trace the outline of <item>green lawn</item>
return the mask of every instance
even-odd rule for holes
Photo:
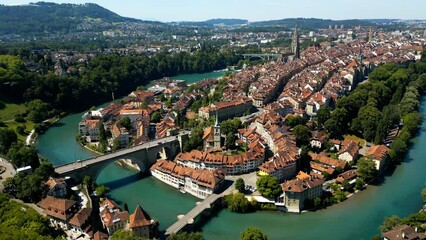
[[[25,132],[27,134],[23,135],[17,133],[18,139],[19,140],[25,142],[26,140],[26,138],[34,127],[35,124],[29,121],[28,121],[24,123],[17,123],[13,121],[9,121],[11,122],[6,122],[5,125],[7,127],[14,130],[16,133],[16,127],[19,126],[24,126],[26,127]]]
[[[34,123],[28,120],[24,123],[18,123],[14,121],[15,117],[15,115],[25,113],[27,110],[26,106],[23,104],[14,103],[6,99],[0,98],[0,122],[4,122],[3,123],[0,127],[6,127],[14,130],[15,132],[17,126],[26,126],[26,131],[25,129],[26,134],[24,135],[17,134],[19,140],[25,142],[27,136],[34,127]]]
[[[0,100],[0,121],[6,122],[5,121],[13,120],[17,114],[21,114],[25,113],[27,109],[24,104],[18,104],[2,100]]]

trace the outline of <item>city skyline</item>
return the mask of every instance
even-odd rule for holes
[[[202,21],[215,18],[237,18],[249,20],[250,22],[288,18],[317,18],[338,20],[345,19],[425,19],[422,11],[426,6],[426,2],[422,0],[412,0],[409,5],[405,1],[387,0],[378,0],[374,1],[362,0],[328,0],[324,1],[310,0],[291,0],[286,2],[278,0],[265,0],[261,2],[253,0],[230,0],[204,1],[186,0],[176,1],[166,0],[148,1],[129,0],[125,1],[91,0],[51,0],[48,2],[81,4],[90,2],[95,3],[125,17],[130,17],[145,20],[152,20],[165,22],[178,21]],[[16,5],[27,4],[34,1],[20,0],[3,0],[1,4],[8,5]]]

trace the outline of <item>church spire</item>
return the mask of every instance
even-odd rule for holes
[[[216,114],[215,127],[218,127],[219,125],[218,115],[218,111],[216,109]]]
[[[297,28],[297,24],[296,23],[292,37],[291,49],[293,54],[294,54],[294,58],[300,58],[300,48],[299,37],[299,33]]]

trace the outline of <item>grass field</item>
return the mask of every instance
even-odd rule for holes
[[[21,114],[25,113],[27,109],[24,104],[18,104],[2,100],[0,100],[0,121],[9,121],[14,119],[16,114]]]
[[[16,127],[19,126],[25,126],[25,134],[23,135],[17,133],[18,139],[19,140],[23,142],[25,142],[27,137],[31,131],[34,127],[34,123],[28,121],[24,123],[17,123],[13,121],[9,121],[11,122],[6,122],[4,123],[6,127],[7,127],[14,130],[16,133]]]
[[[6,127],[12,129],[16,132],[16,128],[19,126],[25,126],[25,135],[17,134],[19,140],[25,142],[27,136],[34,127],[34,123],[28,120],[24,123],[18,123],[14,121],[16,115],[25,113],[27,110],[26,106],[24,104],[14,103],[5,99],[1,98],[0,99],[0,122],[4,123],[0,126],[1,127]]]

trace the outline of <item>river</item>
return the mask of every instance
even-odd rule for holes
[[[372,235],[379,233],[378,228],[385,216],[398,215],[403,217],[420,209],[422,202],[420,192],[426,182],[426,158],[426,118],[419,134],[414,140],[404,162],[399,165],[391,175],[386,177],[384,182],[379,186],[370,186],[365,190],[344,202],[316,212],[300,214],[289,214],[278,212],[259,212],[247,214],[237,214],[224,209],[210,219],[202,228],[203,235],[207,240],[222,239],[239,239],[239,233],[249,226],[255,226],[260,228],[268,235],[268,239],[369,239]],[[115,164],[110,164],[98,177],[97,182],[111,187],[108,195],[120,204],[127,202],[131,211],[139,203],[154,218],[160,221],[160,231],[165,229],[176,220],[177,215],[185,213],[195,205],[197,199],[168,186],[150,176],[143,176],[130,170],[124,169]],[[40,154],[49,159],[55,166],[91,156],[95,154],[79,146],[74,139],[82,113],[65,117],[52,126],[44,135],[40,136],[37,147]],[[186,79],[190,84],[203,78],[218,77],[224,74],[223,72],[215,72],[208,74],[179,75],[173,79]],[[422,97],[420,112],[426,117],[426,97]]]

